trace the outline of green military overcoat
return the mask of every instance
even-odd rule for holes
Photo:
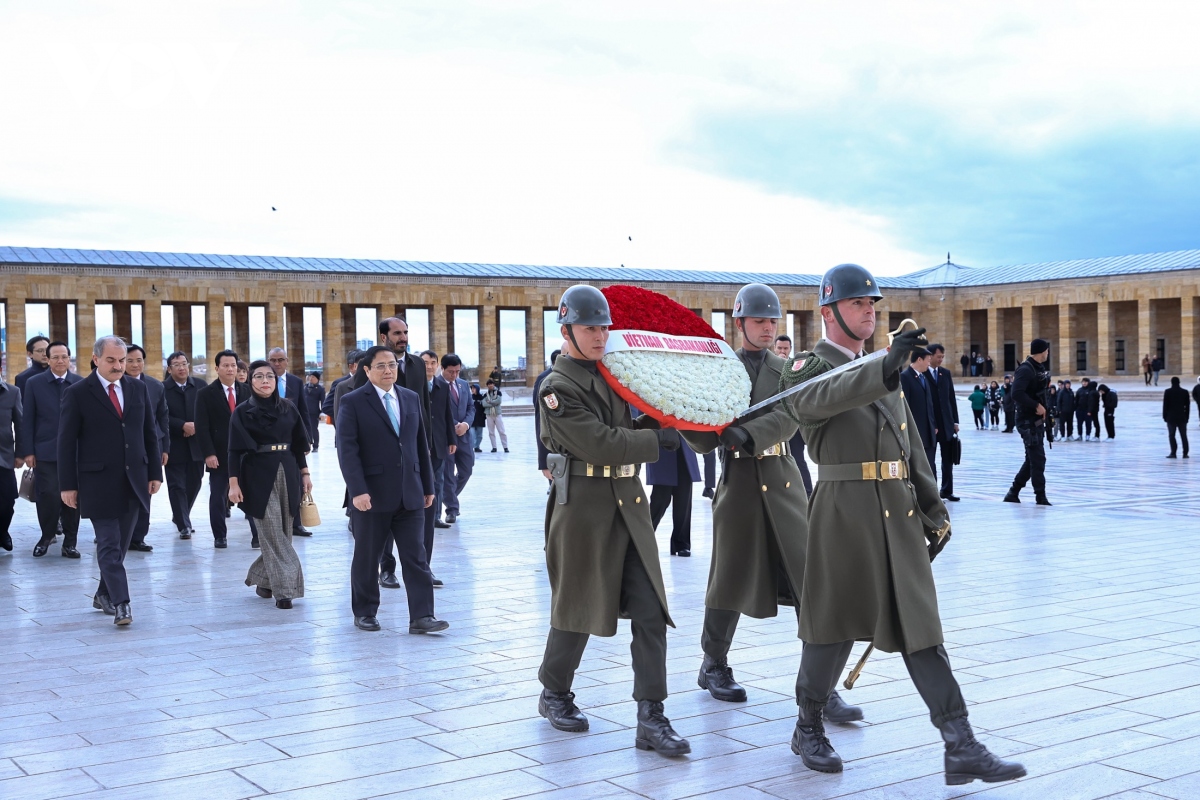
[[[561,630],[607,636],[616,634],[625,556],[631,541],[652,582],[668,622],[671,626],[648,499],[639,478],[607,478],[571,475],[565,504],[557,503],[557,488],[548,497],[545,522],[547,570],[552,593],[551,626]],[[537,399],[541,441],[548,451],[598,466],[615,466],[651,462],[658,459],[658,437],[654,430],[635,430],[629,408],[607,385],[603,378],[563,356],[543,382]]]
[[[808,501],[800,472],[793,456],[733,459],[727,452],[713,503],[713,546],[705,604],[709,607],[736,611],[760,619],[777,615],[781,578],[789,581],[792,598],[800,599],[805,571]],[[789,442],[799,426],[778,403],[737,422],[747,430],[759,452],[779,442]],[[784,360],[769,351],[752,386],[751,405],[777,393]],[[683,436],[696,451],[703,453],[719,448],[718,434],[709,432],[683,432]]]
[[[840,465],[902,459],[901,445],[882,414],[871,404],[877,399],[888,409],[907,437],[909,480],[863,481],[822,481],[819,474],[810,502],[807,562],[801,605],[801,639],[819,644],[868,639],[885,652],[912,652],[944,642],[923,523],[916,509],[938,524],[948,517],[911,413],[899,387],[899,373],[885,375],[881,360],[873,360],[822,381],[811,380],[786,400],[803,424],[808,451],[817,465]],[[836,368],[852,360],[840,349],[821,339],[812,352]]]

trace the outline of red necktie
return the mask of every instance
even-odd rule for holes
[[[108,395],[119,417],[123,419],[123,413],[121,405],[115,390],[115,385],[110,383],[108,387]]]
[[[450,383],[450,388],[456,405],[459,400],[459,395],[456,386],[456,381]]]
[[[233,387],[227,387],[227,393],[228,405],[232,414],[234,412],[236,404],[235,400],[234,395]]]

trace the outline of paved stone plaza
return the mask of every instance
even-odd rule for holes
[[[0,798],[229,799],[261,796],[319,800],[385,797],[540,798],[644,797],[799,798],[950,798],[972,793],[987,798],[1200,798],[1200,552],[1195,543],[1200,459],[1169,461],[1159,400],[1129,400],[1119,405],[1117,443],[1058,443],[1048,457],[1050,509],[999,502],[1022,457],[1017,436],[963,429],[965,463],[956,473],[955,538],[935,564],[948,649],[980,737],[999,754],[1024,761],[1030,776],[1012,784],[945,787],[941,776],[941,743],[898,657],[877,654],[848,700],[863,705],[868,723],[831,729],[831,740],[848,764],[840,776],[809,772],[787,746],[797,710],[791,693],[801,648],[790,610],[771,620],[742,620],[730,662],[751,696],[747,704],[720,704],[695,686],[711,517],[697,487],[692,559],[665,556],[670,516],[659,529],[663,568],[676,628],[670,634],[668,715],[694,748],[691,757],[674,761],[634,749],[628,625],[613,639],[592,638],[575,689],[592,724],[589,734],[559,734],[537,716],[537,672],[548,623],[548,592],[541,549],[545,483],[533,466],[531,417],[509,419],[512,454],[481,454],[457,526],[440,532],[432,565],[447,586],[437,593],[437,614],[452,624],[445,635],[409,636],[402,591],[384,591],[380,633],[357,631],[348,605],[351,540],[340,512],[342,485],[331,438],[311,461],[324,523],[313,538],[298,540],[308,592],[290,611],[278,610],[242,584],[251,559],[248,529],[236,511],[228,550],[213,550],[207,527],[205,485],[193,516],[199,534],[189,542],[175,538],[165,495],[155,499],[151,554],[129,554],[134,624],[124,631],[90,604],[97,574],[88,522],[81,527],[82,561],[29,555],[37,536],[33,505],[19,500],[14,553],[0,555],[0,671]]]

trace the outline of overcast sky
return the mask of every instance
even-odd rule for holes
[[[1180,3],[951,3],[457,2],[76,3],[0,2],[0,244],[543,264],[818,272],[840,261],[858,261],[880,274],[897,274],[942,262],[987,265],[1200,247],[1197,128],[1200,121],[1195,5]]]

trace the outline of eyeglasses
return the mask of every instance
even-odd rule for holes
[[[275,357],[270,359],[269,357],[268,362],[273,364],[278,363],[285,363],[288,359],[285,357]]]
[[[371,366],[370,368],[379,372],[395,372],[398,368],[398,361],[390,361],[392,362],[377,363]]]
[[[272,373],[259,373],[252,376],[252,380],[266,382],[273,382],[276,380],[276,376]]]

